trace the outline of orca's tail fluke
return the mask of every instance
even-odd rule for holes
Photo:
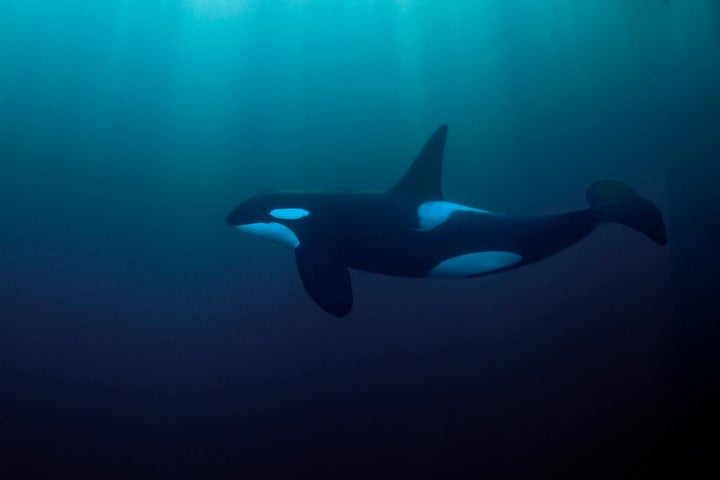
[[[661,212],[653,203],[646,199],[637,195],[633,189],[620,181],[610,180],[604,180],[593,184],[586,191],[587,201],[596,213],[598,223],[620,223],[642,233],[659,245],[667,245],[667,238],[664,221]]]

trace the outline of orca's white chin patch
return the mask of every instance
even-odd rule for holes
[[[274,222],[267,223],[257,223],[233,226],[238,230],[244,233],[268,240],[280,243],[296,248],[299,246],[300,242],[298,238],[291,229],[281,224]]]
[[[522,257],[516,253],[501,251],[486,251],[466,254],[450,258],[443,261],[438,264],[428,273],[428,277],[441,278],[461,278],[474,275],[477,275],[508,267],[520,261]]]

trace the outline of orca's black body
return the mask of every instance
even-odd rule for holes
[[[349,268],[389,275],[412,277],[468,278],[513,269],[535,262],[564,249],[586,236],[599,224],[610,222],[622,223],[643,233],[660,245],[667,243],[662,215],[652,203],[636,195],[631,188],[618,181],[600,181],[586,190],[590,209],[557,215],[537,217],[511,216],[484,211],[444,201],[440,188],[442,155],[448,128],[442,125],[430,138],[404,177],[389,191],[362,192],[300,191],[273,192],[254,196],[236,207],[227,217],[227,223],[251,234],[295,246],[299,273],[310,296],[327,311],[336,316],[345,316],[352,309],[352,292]]]

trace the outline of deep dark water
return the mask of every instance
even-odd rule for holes
[[[716,1],[415,1],[297,2],[123,1],[111,2],[8,0],[0,3],[0,428],[3,478],[401,478],[539,477],[554,474],[619,477],[715,466],[702,434],[712,433],[717,391],[720,236],[720,8]],[[444,121],[450,125],[443,189],[449,199],[508,213],[541,214],[584,208],[584,187],[601,178],[620,178],[657,203],[666,215],[670,242],[665,249],[620,226],[604,226],[583,242],[543,263],[501,275],[463,282],[395,279],[354,272],[356,308],[346,320],[330,319],[304,295],[290,250],[231,232],[222,220],[233,205],[259,190],[278,187],[386,187],[398,179],[428,134]]]

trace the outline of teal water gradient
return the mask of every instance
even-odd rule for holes
[[[1,0],[0,5],[0,444],[7,471],[85,478],[457,478],[529,477],[573,467],[582,473],[645,473],[686,455],[702,466],[702,429],[716,405],[717,326],[720,219],[720,2],[707,0]],[[271,188],[388,188],[401,177],[427,136],[442,123],[450,125],[443,185],[447,200],[482,209],[517,214],[547,214],[585,207],[584,188],[599,179],[618,178],[658,204],[668,220],[669,248],[656,248],[631,230],[604,226],[579,245],[534,267],[467,282],[413,281],[353,273],[356,308],[343,322],[331,321],[304,295],[290,248],[239,235],[223,223],[230,209],[251,194]]]

